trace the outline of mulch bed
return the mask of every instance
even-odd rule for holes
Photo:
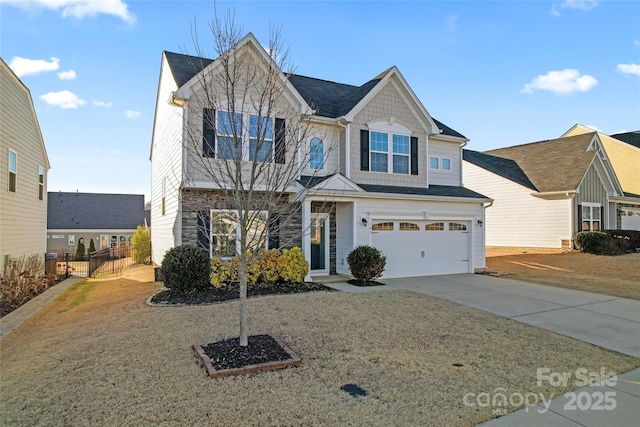
[[[385,284],[380,282],[374,281],[365,281],[352,279],[347,282],[348,283],[352,285],[361,287],[378,286],[384,286]]]
[[[209,304],[227,301],[234,300],[239,298],[239,283],[233,283],[229,285],[219,288],[211,288],[201,291],[186,293],[178,292],[168,289],[162,290],[153,296],[150,301],[154,304],[171,305],[192,305]],[[311,282],[306,282],[302,283],[268,283],[248,285],[247,294],[248,298],[267,295],[275,295],[292,294],[319,291],[333,291],[335,290],[319,283]]]

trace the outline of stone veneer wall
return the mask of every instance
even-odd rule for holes
[[[196,190],[184,189],[182,193],[182,244],[188,244],[197,245],[198,241],[198,237],[197,216],[199,211],[207,211],[213,209],[232,209],[232,205],[228,202],[224,193],[218,190]],[[283,248],[301,247],[302,241],[301,235],[302,223],[302,214],[298,204],[297,208],[285,213],[280,213],[280,243]]]

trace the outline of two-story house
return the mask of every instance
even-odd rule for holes
[[[0,175],[0,257],[0,268],[4,268],[11,258],[41,254],[44,259],[46,247],[47,195],[47,175],[50,165],[30,92],[30,91],[0,57],[0,164],[2,168]]]
[[[311,157],[296,178],[295,185],[283,190],[283,195],[298,200],[300,208],[289,235],[286,246],[300,246],[311,267],[311,275],[349,274],[346,257],[358,245],[373,245],[388,257],[384,277],[401,277],[472,272],[485,266],[484,218],[485,208],[492,200],[462,186],[462,148],[469,142],[466,137],[431,117],[397,68],[393,66],[359,87],[278,71],[283,82],[283,101],[313,126],[305,139],[306,149],[294,154],[285,141],[281,161],[293,161],[302,153]],[[205,111],[198,95],[203,76],[225,72],[219,61],[163,51],[150,159],[152,163],[152,242],[154,262],[160,263],[166,251],[178,244],[202,244],[202,228],[206,229],[205,243],[212,255],[226,255],[216,243],[231,229],[227,225],[211,220],[226,206],[217,198],[221,191],[205,179],[192,176],[199,170],[195,163],[207,156],[211,162],[224,161],[225,154],[220,149],[228,135],[222,127],[231,114],[220,108],[216,112]],[[269,63],[270,57],[252,34],[247,34],[235,47],[238,52],[244,51],[252,61]],[[185,147],[193,136],[189,129],[199,121],[203,152],[195,160]],[[263,160],[278,162],[278,128],[291,125],[276,116],[273,121],[276,156]],[[254,124],[250,106],[233,105],[234,115]],[[207,202],[207,216],[199,215],[204,198]],[[282,240],[270,238],[266,246]],[[207,115],[216,116],[215,120],[203,120]]]

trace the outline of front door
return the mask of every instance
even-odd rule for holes
[[[311,252],[311,272],[315,274],[329,274],[329,214],[320,214],[312,218],[310,230]]]

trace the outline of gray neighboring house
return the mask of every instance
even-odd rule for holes
[[[117,246],[128,246],[132,236],[139,225],[149,225],[150,212],[145,210],[144,195],[53,192],[48,192],[47,238],[47,253],[64,252],[75,252],[80,239],[84,240],[85,249],[89,250],[90,240],[94,240],[96,250],[104,249]]]

